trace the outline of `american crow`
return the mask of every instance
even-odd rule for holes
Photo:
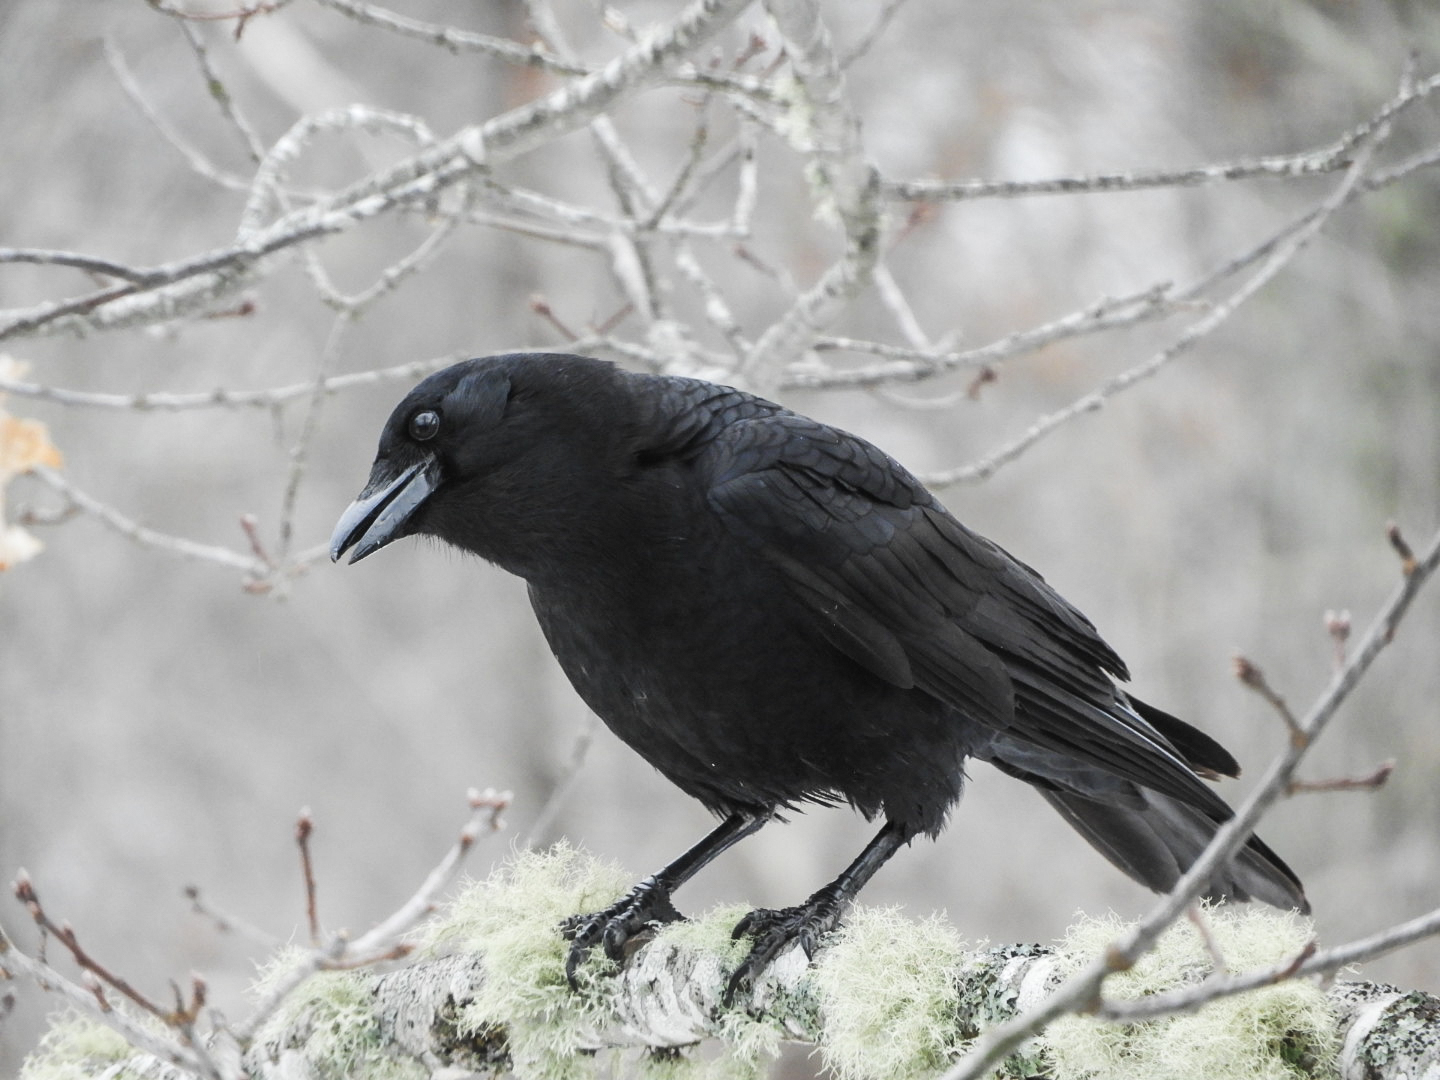
[[[937,835],[961,791],[966,758],[976,757],[1033,786],[1087,840],[1129,876],[1159,892],[1170,888],[1232,811],[1198,778],[1237,774],[1235,759],[1210,737],[1119,689],[1127,668],[1089,621],[1024,564],[961,524],[902,466],[865,440],[739,390],[692,379],[628,373],[607,362],[569,355],[513,354],[466,361],[427,377],[404,398],[384,426],[368,485],[337,523],[330,553],[357,561],[406,534],[433,535],[522,577],[549,646],[578,693],[615,733],[668,778],[724,820],[701,842],[608,909],[568,920],[569,973],[597,943],[614,959],[645,925],[679,919],[670,893],[724,850],[798,803],[847,803],[885,826],[841,876],[793,909],[752,911],[734,930],[754,943],[729,987],[732,995],[793,941],[810,951],[881,864],[918,834]],[[1307,909],[1300,881],[1260,839],[1254,839],[1209,882],[1208,896]]]

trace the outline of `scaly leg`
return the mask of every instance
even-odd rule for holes
[[[572,942],[566,961],[566,976],[574,987],[578,969],[590,948],[600,943],[609,958],[617,962],[623,959],[625,943],[647,925],[674,922],[684,918],[671,903],[671,893],[716,857],[742,839],[756,832],[769,820],[768,816],[734,814],[727,818],[700,842],[660,871],[641,882],[626,896],[602,911],[569,917],[561,925],[562,934]]]
[[[731,1004],[737,992],[752,986],[761,972],[786,948],[798,941],[808,957],[812,955],[820,937],[835,929],[856,895],[885,862],[912,837],[910,831],[888,821],[854,862],[835,879],[798,906],[782,909],[758,909],[743,918],[734,929],[732,937],[752,936],[752,950],[731,977],[724,999],[726,1005]]]

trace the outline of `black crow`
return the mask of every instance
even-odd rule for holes
[[[783,812],[808,802],[845,803],[885,824],[856,861],[796,908],[752,911],[734,930],[754,944],[729,986],[732,995],[793,941],[810,951],[881,864],[918,834],[937,835],[961,792],[966,758],[976,757],[1033,786],[1082,836],[1125,873],[1156,891],[1169,890],[1232,811],[1200,778],[1237,774],[1236,761],[1211,737],[1120,690],[1127,668],[1090,623],[1033,570],[959,522],[900,464],[866,441],[742,391],[693,379],[629,373],[607,362],[569,355],[515,354],[466,361],[424,378],[399,404],[384,427],[368,484],[337,524],[330,553],[357,561],[406,534],[433,535],[522,577],[551,650],[580,695],[616,734],[673,782],[724,820],[706,838],[611,907],[567,921],[569,974],[596,944],[617,961],[627,940],[649,924],[680,919],[670,893],[723,851]],[[1266,845],[1254,838],[1208,885],[1208,896],[1308,909],[1300,881]]]

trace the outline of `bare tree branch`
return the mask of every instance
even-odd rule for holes
[[[565,60],[536,46],[527,47],[505,39],[423,21],[360,0],[318,0],[321,4],[361,23],[442,47],[454,52],[479,52],[510,62],[543,69],[566,75],[576,76],[589,74],[589,70],[583,65]]]
[[[810,183],[819,214],[840,224],[845,240],[845,253],[774,323],[761,334],[742,363],[739,374],[745,384],[763,394],[778,386],[784,369],[810,347],[817,332],[837,318],[846,303],[869,285],[880,255],[882,221],[879,200],[879,174],[864,155],[859,122],[847,100],[843,72],[816,0],[768,0],[766,7],[785,40],[800,97],[790,108],[785,124],[791,141],[811,157]]]
[[[586,124],[620,98],[661,80],[665,65],[717,34],[749,4],[749,0],[696,0],[676,18],[600,69],[533,102],[463,131],[316,204],[290,212],[229,248],[155,268],[144,286],[129,283],[68,300],[0,314],[0,341],[22,335],[117,328],[160,319],[172,319],[212,303],[249,282],[263,259],[297,245],[349,229],[394,207],[430,198],[459,181],[522,154],[551,139]]]
[[[34,476],[84,512],[96,518],[118,533],[142,545],[162,550],[185,558],[214,563],[244,571],[252,577],[263,577],[268,569],[260,559],[218,546],[202,544],[180,537],[168,535],[141,525],[108,505],[78,489],[53,469],[42,465],[31,470]]]
[[[1327,173],[1349,168],[1353,162],[1353,153],[1371,134],[1413,105],[1424,100],[1440,88],[1440,73],[1405,88],[1369,119],[1331,145],[1298,154],[1273,156],[1174,170],[1141,171],[1023,181],[889,181],[881,189],[887,198],[911,201],[955,201],[980,198],[1062,194],[1103,193],[1192,186],[1256,178],[1293,178]]]
[[[1151,377],[1207,337],[1274,278],[1311,241],[1335,212],[1360,190],[1373,150],[1388,135],[1389,126],[1382,124],[1373,129],[1371,141],[1358,148],[1345,178],[1321,204],[1305,216],[1297,227],[1285,230],[1283,236],[1258,246],[1265,258],[1253,275],[1184,330],[1172,343],[1141,363],[1105,380],[1095,389],[1061,409],[1037,419],[1026,432],[975,463],[923,477],[928,484],[939,486],[984,480],[1058,428],[1077,417],[1100,409],[1110,398]]]

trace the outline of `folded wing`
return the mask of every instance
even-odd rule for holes
[[[898,687],[926,692],[992,732],[990,759],[1000,768],[1030,782],[1098,849],[1132,876],[1156,889],[1168,888],[1231,811],[1196,775],[1235,774],[1235,760],[1204,733],[1126,696],[1114,680],[1128,677],[1125,665],[1085,618],[1031,569],[954,519],[904,467],[861,439],[792,413],[776,412],[725,426],[704,454],[710,504],[725,525],[773,564],[829,643],[876,676]],[[1295,876],[1259,840],[1254,842],[1213,885],[1212,894],[1304,906]]]

